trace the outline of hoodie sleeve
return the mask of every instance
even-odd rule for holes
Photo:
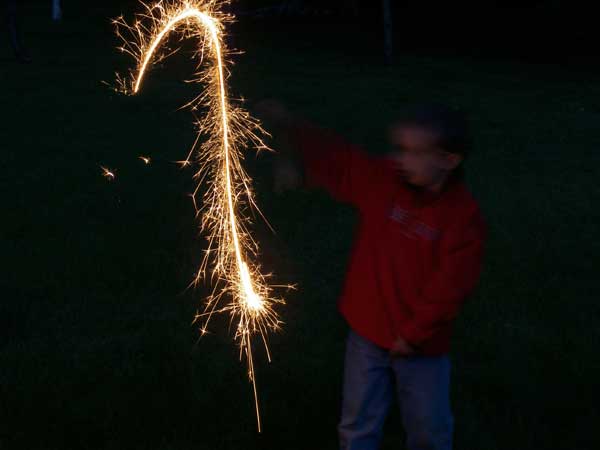
[[[360,148],[347,142],[330,131],[324,130],[306,122],[302,122],[293,126],[290,131],[291,144],[296,151],[304,167],[305,183],[308,188],[323,188],[336,200],[360,206],[368,197],[368,188],[372,183],[378,166],[376,158],[369,155]]]
[[[429,339],[441,327],[446,325],[455,319],[464,301],[472,292],[476,286],[481,270],[486,229],[484,221],[477,208],[468,218],[444,233],[441,244],[441,261],[439,266],[428,283],[424,286],[414,304],[413,315],[412,319],[404,323],[399,331],[401,337],[411,344],[418,347],[421,343]]]

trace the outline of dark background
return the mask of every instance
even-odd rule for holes
[[[317,449],[336,448],[345,325],[334,310],[352,237],[354,212],[317,192],[295,192],[277,196],[271,190],[270,157],[248,151],[245,165],[254,179],[258,203],[278,234],[274,235],[258,220],[254,229],[262,249],[261,263],[276,274],[275,282],[298,284],[279,311],[285,323],[282,332],[270,336],[273,364],[257,349],[257,374],[265,431],[257,435],[250,387],[225,320],[212,322],[211,334],[198,341],[198,328],[190,323],[209,287],[187,289],[200,261],[203,242],[188,194],[193,189],[192,172],[171,163],[184,158],[195,136],[190,112],[178,109],[202,88],[182,82],[193,72],[192,43],[152,72],[141,95],[129,98],[111,91],[115,71],[126,71],[132,62],[119,53],[110,20],[122,13],[131,20],[137,2],[65,2],[63,22],[50,22],[50,1],[19,4],[20,31],[34,62],[22,65],[14,61],[7,41],[0,58],[2,89],[2,266],[0,310],[0,448],[38,449]],[[276,2],[246,2],[234,6],[239,21],[230,28],[229,44],[245,52],[232,57],[231,93],[248,98],[248,104],[265,97],[281,98],[295,110],[377,152],[385,151],[384,129],[401,107],[423,101],[440,101],[465,109],[470,115],[476,149],[467,166],[467,179],[491,226],[486,262],[480,286],[456,324],[452,395],[456,415],[456,449],[598,449],[599,345],[597,272],[600,261],[598,238],[600,85],[593,12],[582,2],[461,2],[394,3],[394,63],[384,66],[380,2],[361,2],[359,18],[334,2],[303,2],[296,10],[267,9]],[[383,449],[402,448],[403,435],[396,409],[386,427]],[[111,183],[102,177],[100,165],[114,169],[118,177]],[[137,156],[150,155],[154,162],[146,167]]]

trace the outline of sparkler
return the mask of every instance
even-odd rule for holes
[[[193,319],[201,322],[201,333],[205,335],[210,318],[217,313],[227,313],[235,327],[234,338],[240,349],[240,359],[246,360],[249,379],[252,383],[258,430],[262,431],[253,357],[252,340],[256,335],[263,342],[269,362],[271,358],[267,342],[268,331],[279,329],[281,323],[273,306],[284,301],[271,296],[272,288],[266,282],[268,276],[261,273],[258,266],[251,263],[248,257],[257,257],[258,246],[246,229],[251,220],[245,211],[256,207],[248,176],[241,166],[241,148],[251,145],[259,149],[266,149],[259,136],[262,131],[258,122],[240,107],[233,104],[227,93],[225,58],[227,53],[223,38],[224,24],[233,19],[217,7],[224,2],[216,0],[167,0],[151,5],[143,4],[145,12],[137,16],[133,25],[128,25],[122,17],[114,21],[118,35],[123,41],[120,50],[132,56],[138,65],[124,78],[116,75],[121,91],[131,94],[138,94],[149,67],[178,51],[167,47],[166,36],[177,30],[182,39],[195,38],[199,42],[194,56],[198,61],[194,82],[203,83],[207,89],[187,104],[193,111],[204,110],[203,118],[196,121],[198,132],[196,140],[182,166],[190,165],[193,161],[199,163],[199,169],[195,175],[198,182],[192,196],[197,215],[201,215],[201,228],[208,233],[208,249],[193,284],[197,283],[206,275],[209,264],[211,279],[215,282],[213,291],[207,299],[203,311]],[[202,185],[207,185],[199,209],[197,198]]]

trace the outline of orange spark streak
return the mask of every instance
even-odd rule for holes
[[[114,180],[115,178],[115,173],[109,169],[105,167],[101,166],[102,171],[102,175],[106,178],[110,180]]]

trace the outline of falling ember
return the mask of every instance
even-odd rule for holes
[[[101,166],[102,171],[102,175],[106,178],[112,181],[113,179],[114,181],[115,177],[114,171],[112,171],[109,169],[105,167]]]
[[[258,246],[247,231],[246,225],[250,221],[245,211],[256,206],[250,186],[251,181],[241,165],[242,156],[241,149],[250,146],[260,149],[266,149],[259,136],[262,132],[259,124],[248,113],[232,103],[227,93],[225,58],[227,53],[223,39],[224,25],[233,18],[221,12],[217,6],[225,2],[214,0],[169,0],[150,5],[144,4],[145,11],[137,17],[134,25],[128,25],[121,17],[114,22],[123,44],[119,49],[135,58],[137,66],[126,78],[117,77],[121,91],[131,94],[138,94],[149,66],[165,59],[176,51],[168,48],[165,37],[172,31],[177,31],[182,39],[193,38],[199,42],[195,55],[198,61],[195,81],[205,85],[205,91],[186,105],[195,110],[205,111],[203,118],[197,121],[198,136],[186,159],[180,162],[183,167],[197,162],[200,168],[195,175],[198,184],[192,196],[196,210],[202,216],[201,227],[207,231],[209,246],[194,283],[209,277],[217,281],[212,293],[206,300],[203,312],[196,316],[195,321],[202,321],[201,334],[205,333],[209,321],[214,314],[227,312],[236,326],[235,339],[240,349],[240,357],[245,359],[253,389],[258,431],[261,426],[252,347],[253,338],[258,337],[264,345],[269,362],[270,355],[267,343],[267,332],[279,329],[281,323],[274,309],[275,305],[284,301],[271,296],[271,288],[257,265],[250,263],[248,256],[257,257]],[[197,207],[201,185],[206,187],[200,201],[202,208]]]
[[[151,160],[149,157],[141,156],[139,156],[139,159],[143,161],[146,165],[150,164]]]

